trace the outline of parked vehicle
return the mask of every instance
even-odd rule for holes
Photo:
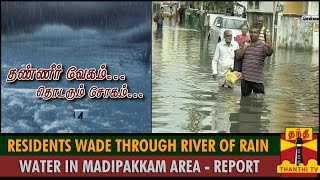
[[[221,16],[216,18],[213,24],[214,25],[210,27],[210,31],[208,37],[211,40],[209,41],[217,42],[217,43],[224,40],[224,38],[223,34],[225,30],[231,30],[232,32],[233,37],[234,39],[237,35],[241,34],[241,30],[240,27],[242,24],[246,24],[249,26],[247,19],[233,16]]]
[[[225,16],[222,14],[207,14],[207,18],[208,24],[211,28],[214,24],[215,19],[218,17]]]

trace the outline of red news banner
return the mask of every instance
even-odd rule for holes
[[[0,143],[3,145],[0,152],[0,176],[113,176],[213,176],[280,176],[277,173],[277,167],[280,163],[280,140],[278,136],[255,136],[250,138],[245,136],[211,137],[195,135],[172,135],[162,136],[153,134],[147,138],[142,135],[135,135],[85,136],[81,135],[49,136],[12,136],[6,135],[0,137]]]

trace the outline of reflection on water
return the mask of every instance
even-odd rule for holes
[[[204,35],[197,31],[185,28],[174,22],[166,22],[161,32],[153,27],[152,89],[153,101],[152,106],[153,110],[152,115],[153,132],[183,132],[242,133],[264,133],[268,132],[275,133],[284,132],[285,127],[313,127],[315,132],[319,132],[319,54],[293,51],[277,50],[273,56],[265,61],[265,87],[266,95],[260,96],[241,97],[240,84],[233,89],[221,89],[211,76],[211,62],[216,44],[212,42],[208,43]]]

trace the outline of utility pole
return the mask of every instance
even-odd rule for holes
[[[281,8],[277,6],[279,6],[279,1],[273,1],[274,8],[273,11],[273,29],[272,42],[274,46],[276,46],[277,38],[277,33],[278,17],[279,9],[277,8]]]
[[[275,45],[274,40],[275,42],[274,38],[275,40],[275,24],[276,26],[275,21],[275,16],[276,12],[275,14],[276,10],[276,3],[277,2],[273,1],[273,24],[272,39],[272,44]]]
[[[201,1],[201,6],[200,10],[203,11],[203,1]]]

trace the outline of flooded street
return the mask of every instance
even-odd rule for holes
[[[153,23],[152,38],[152,133],[205,132],[216,133],[220,132],[243,133],[279,133],[284,132],[286,127],[313,127],[314,132],[319,132],[319,52],[315,53],[299,51],[289,51],[277,49],[274,55],[265,62],[265,87],[266,95],[262,97],[253,96],[241,98],[240,84],[233,89],[219,89],[216,81],[212,77],[211,63],[216,43],[210,42],[198,31],[179,26],[178,23],[166,21],[162,31],[157,31],[155,22]]]

